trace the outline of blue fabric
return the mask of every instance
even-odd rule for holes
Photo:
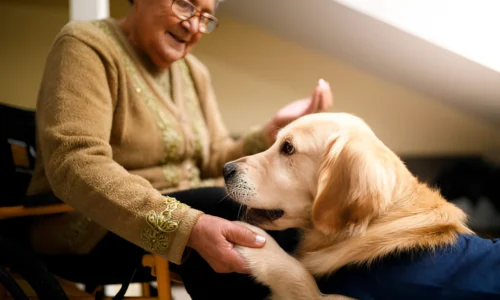
[[[425,251],[418,253],[409,253],[387,257],[368,267],[353,266],[345,267],[329,277],[318,280],[318,284],[322,292],[326,294],[340,294],[364,300],[377,299],[451,299],[455,300],[468,299],[500,299],[500,239],[489,240],[472,235],[461,235],[453,247],[444,247],[433,252]]]

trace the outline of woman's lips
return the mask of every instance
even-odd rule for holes
[[[174,38],[174,39],[180,43],[186,43],[186,41],[184,41],[184,40],[169,32],[167,33]]]

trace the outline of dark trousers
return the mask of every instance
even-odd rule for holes
[[[74,260],[74,255],[68,255],[68,262],[64,264],[64,259],[59,255],[52,257],[44,256],[44,261],[53,272],[64,278],[75,281],[94,284],[111,283],[120,283],[128,279],[140,263],[144,250],[110,232],[89,255],[82,256],[81,260]],[[269,294],[268,288],[255,282],[250,276],[236,273],[224,274],[215,273],[212,269],[196,251],[192,251],[187,260],[181,265],[170,264],[172,270],[180,274],[186,289],[193,300],[204,299],[250,299],[254,300],[265,299]],[[228,198],[223,188],[202,188],[178,192],[168,195],[203,212],[230,220],[236,220],[240,209],[240,205]],[[298,232],[294,230],[278,231],[268,231],[286,251],[293,252],[298,240]],[[134,280],[139,281],[149,281],[154,279],[145,267],[135,271]]]

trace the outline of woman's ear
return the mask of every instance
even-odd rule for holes
[[[319,171],[318,189],[312,210],[312,219],[315,227],[326,234],[341,234],[349,236],[364,232],[372,219],[380,213],[391,199],[395,183],[395,171],[391,162],[392,158],[385,149],[374,141],[358,139],[353,139],[348,136],[339,136],[331,141],[327,147],[323,163]]]

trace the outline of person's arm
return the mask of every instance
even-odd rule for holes
[[[113,160],[113,153],[109,143],[111,132],[117,88],[116,83],[116,71],[112,63],[90,46],[72,36],[61,36],[56,40],[47,60],[47,65],[40,90],[37,108],[38,137],[47,177],[55,195],[103,227],[152,253],[161,254],[174,263],[180,263],[192,228],[202,213],[183,204],[172,198],[165,197],[152,187],[148,181],[141,177],[130,173]]]

